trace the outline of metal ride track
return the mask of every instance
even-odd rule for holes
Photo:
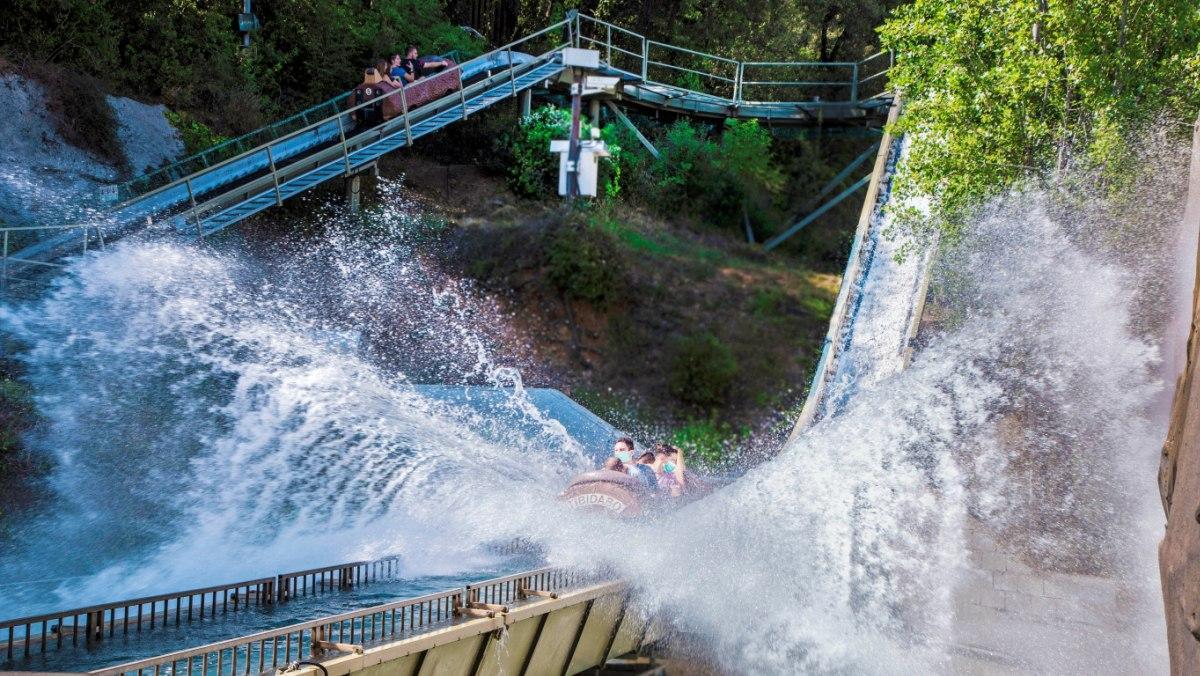
[[[404,113],[371,130],[355,133],[351,113],[370,104],[341,109],[339,97],[238,139],[229,147],[240,151],[243,141],[268,137],[266,142],[216,163],[208,151],[113,188],[112,195],[126,198],[84,224],[0,228],[3,280],[22,266],[61,267],[57,259],[103,245],[105,241],[142,229],[148,223],[167,220],[188,237],[206,237],[333,178],[353,175],[379,159],[476,112],[562,76],[561,51],[568,46],[590,48],[602,52],[602,72],[620,77],[622,85],[615,99],[645,108],[698,117],[758,119],[774,124],[807,124],[830,120],[860,120],[879,117],[891,101],[883,87],[891,55],[882,51],[857,62],[743,62],[662,43],[590,16],[570,11],[562,21],[450,69],[462,80],[481,78],[440,98],[410,110],[404,100],[406,88],[390,94],[401,99]],[[331,115],[310,124],[309,118],[332,111]],[[284,134],[281,130],[294,125],[302,126]],[[882,89],[869,97],[866,89]]]

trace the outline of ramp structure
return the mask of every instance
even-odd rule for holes
[[[619,79],[612,102],[673,113],[714,118],[760,119],[775,124],[811,125],[837,121],[853,123],[879,119],[892,99],[883,86],[891,55],[881,52],[859,62],[744,62],[661,43],[609,23],[572,11],[561,21],[417,83],[386,94],[402,113],[369,130],[355,126],[356,113],[373,102],[350,106],[345,94],[229,143],[216,151],[202,153],[115,187],[109,196],[120,202],[97,210],[97,216],[84,224],[0,228],[0,273],[4,281],[39,268],[60,266],[59,258],[80,253],[156,222],[169,222],[183,237],[204,238],[334,178],[352,178],[371,169],[380,158],[501,101],[519,96],[527,112],[531,89],[564,87],[569,80],[562,64],[562,50],[569,47],[595,48],[604,57],[599,72]],[[259,139],[259,145],[241,149]]]

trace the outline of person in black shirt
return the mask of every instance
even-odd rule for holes
[[[411,79],[405,77],[405,81],[411,82],[424,76],[426,69],[445,67],[450,66],[449,61],[442,59],[434,59],[430,60],[424,59],[419,56],[418,48],[414,45],[409,45],[406,51],[406,58],[401,61],[401,66],[405,72],[412,75]]]

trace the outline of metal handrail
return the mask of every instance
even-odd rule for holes
[[[151,668],[157,674],[164,665],[170,665],[172,673],[180,673],[174,665],[187,661],[186,671],[191,675],[196,658],[202,659],[201,675],[209,672],[209,655],[215,655],[219,675],[225,663],[231,665],[233,673],[238,673],[238,658],[243,656],[245,668],[249,669],[256,655],[259,661],[259,673],[267,668],[266,644],[271,641],[270,668],[279,666],[280,639],[284,639],[283,664],[292,663],[292,636],[296,634],[295,649],[296,660],[313,655],[314,630],[322,630],[317,634],[339,643],[352,643],[357,635],[361,639],[366,619],[380,617],[383,628],[379,635],[385,638],[402,632],[406,626],[411,629],[453,618],[454,602],[462,598],[462,589],[453,589],[321,618],[261,632],[87,672],[95,676],[114,676]],[[404,622],[405,610],[410,611],[408,624]],[[228,650],[229,662],[223,658]],[[389,628],[387,618],[392,620]]]
[[[348,167],[350,154],[367,148],[399,132],[401,127],[442,113],[449,109],[461,107],[465,113],[466,93],[472,93],[471,101],[477,98],[474,94],[490,90],[492,86],[510,77],[507,73],[492,76],[409,112],[405,115],[398,116],[378,127],[367,130],[347,139],[344,144],[326,149],[303,157],[277,170],[237,186],[197,204],[187,211],[192,215],[211,211],[214,206],[227,202],[232,198],[249,195],[273,185],[276,180],[286,183],[318,170],[325,165],[328,159],[340,155],[346,159]],[[532,70],[551,58],[562,48],[561,44],[530,61],[515,67],[521,70]],[[343,115],[373,103],[387,96],[402,95],[403,89],[397,89],[384,96],[344,111]],[[447,105],[447,100],[460,99],[455,105]],[[450,69],[437,75],[454,71]],[[283,142],[287,138],[281,138],[277,142]]]
[[[506,603],[522,600],[525,596],[502,597],[499,590],[512,590],[513,595],[530,590],[554,594],[584,581],[588,577],[578,571],[558,568],[543,568],[532,571],[476,582],[458,588],[325,617],[208,644],[87,672],[93,676],[115,676],[152,670],[154,674],[168,673],[207,674],[214,665],[218,676],[223,676],[228,665],[230,676],[239,673],[238,663],[245,674],[255,670],[253,664],[257,661],[257,672],[321,654],[328,649],[340,651],[362,648],[364,644],[459,621],[468,615],[462,610],[476,603]],[[539,587],[528,586],[527,582],[536,582]],[[486,597],[503,601],[484,601]]]
[[[574,18],[577,25],[584,21],[605,29],[604,37],[592,37],[581,33],[580,38],[590,44],[603,47],[610,56],[613,51],[638,59],[641,63],[641,74],[608,65],[619,72],[641,77],[644,84],[665,86],[690,93],[721,98],[735,105],[772,103],[782,105],[807,103],[802,101],[745,101],[744,88],[748,86],[813,87],[837,87],[850,89],[850,104],[857,104],[860,85],[874,80],[885,74],[886,70],[864,78],[858,77],[863,66],[891,52],[885,51],[878,52],[858,61],[841,61],[831,62],[809,61],[786,62],[778,61],[742,61],[651,40],[643,35],[585,14],[576,14]],[[850,69],[849,78],[829,81],[811,81],[745,80],[746,67],[781,67],[835,69]],[[691,73],[733,85],[733,97],[727,97],[696,91],[677,85],[654,81],[648,77],[649,66],[663,67],[677,71]],[[653,60],[648,55],[652,45],[706,59],[733,65],[737,68],[733,79],[717,74]],[[637,53],[613,44],[612,35],[614,31],[641,41],[642,51]]]
[[[315,584],[303,588],[304,594],[318,589],[315,576],[321,575],[321,591],[325,590],[325,573],[337,572],[337,588],[344,588],[353,584],[362,584],[394,574],[395,556],[371,561],[357,561],[223,584],[121,600],[0,621],[0,631],[7,633],[0,644],[5,646],[7,657],[11,660],[18,644],[26,656],[31,654],[35,644],[39,652],[46,652],[52,640],[56,648],[62,646],[64,634],[70,632],[72,645],[77,645],[81,628],[85,641],[89,644],[105,635],[114,636],[120,627],[121,634],[128,634],[131,628],[140,633],[145,622],[153,629],[159,621],[165,626],[173,612],[175,625],[192,620],[198,606],[199,616],[216,615],[219,602],[223,612],[228,612],[231,599],[234,611],[249,603],[270,604],[276,600],[283,601],[298,595],[295,580],[311,577]],[[329,587],[332,591],[335,576],[331,574]],[[81,617],[85,618],[84,625],[78,624]],[[142,612],[148,604],[149,612]]]
[[[294,168],[312,160],[313,154],[297,158],[259,178],[232,188],[217,196],[208,198],[198,203],[191,188],[192,181],[198,177],[258,153],[269,152],[271,148],[326,125],[337,122],[342,128],[342,121],[353,112],[375,104],[390,96],[399,95],[403,103],[406,89],[401,87],[383,96],[351,107],[282,136],[270,140],[252,149],[162,186],[111,208],[115,212],[168,190],[187,185],[189,194],[189,207],[183,210],[194,219],[197,214],[210,208],[224,198],[261,188],[264,179],[272,185],[280,176],[294,174]],[[397,121],[407,125],[415,118],[421,119],[443,111],[443,100],[439,99],[395,119],[381,127],[363,133],[352,139],[356,150],[368,146],[361,141],[373,135],[380,135],[393,130]],[[460,80],[463,67],[474,62],[494,57],[502,52],[512,53],[514,47],[530,42],[556,30],[571,26],[570,20],[564,19],[541,30],[508,43],[438,74],[459,72]],[[460,86],[458,97],[465,112],[466,96],[493,84],[494,76],[467,87]],[[570,43],[560,43],[531,62],[515,65],[518,70],[531,69]],[[52,226],[45,229],[68,229],[78,227],[97,227],[90,224],[72,224],[61,226]],[[350,151],[342,144],[347,156]]]
[[[737,60],[698,51],[652,40],[647,40],[647,44],[651,46],[658,46],[663,47],[669,50],[682,52],[705,58],[732,64],[736,64],[741,63]]]
[[[579,582],[585,578],[578,570],[550,567],[543,568],[468,584],[465,588],[465,598],[468,603],[477,602],[496,604],[506,604],[527,598],[529,591],[554,592]]]
[[[382,96],[353,106],[294,131],[261,144],[238,155],[224,160],[183,178],[178,179],[137,197],[117,205],[113,210],[119,210],[141,200],[182,184],[199,176],[214,171],[242,158],[264,150],[268,147],[296,137],[330,123],[353,112],[376,104],[384,99],[396,94],[404,88],[399,88]],[[466,65],[492,56],[538,37],[569,24],[565,19],[553,25],[476,57],[463,64],[457,64],[453,67],[438,74],[459,71]]]

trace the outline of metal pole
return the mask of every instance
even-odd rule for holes
[[[8,262],[9,240],[9,231],[5,230],[3,234],[3,279],[6,285],[8,277]],[[11,639],[12,628],[9,628]]]
[[[857,62],[852,67],[852,75],[850,91],[850,99],[851,103],[857,103],[858,99],[858,76],[859,74]]]
[[[465,120],[467,119],[467,111],[465,99],[465,91],[461,84],[461,79],[460,82],[460,88],[459,86],[460,99],[462,110],[462,119]]]
[[[508,64],[510,76],[511,91],[514,98],[517,96],[517,90],[515,82],[515,74],[514,65],[512,59],[512,50],[510,49],[506,51],[508,60]]]
[[[403,85],[401,85],[400,95],[402,107],[402,111],[404,116],[404,123],[407,143],[410,148],[413,144],[413,140],[409,117],[409,112],[406,99],[406,96]]]
[[[191,207],[192,216],[195,221],[199,238],[203,239],[203,232],[197,211],[197,204],[195,199],[190,177],[186,177],[185,182],[188,190],[189,200]]]
[[[273,153],[270,145],[268,145],[266,149],[268,154],[269,162],[276,195],[277,206],[282,206],[282,198],[280,189],[280,185],[277,174],[277,170],[275,162],[273,158]]]
[[[744,62],[738,62],[735,73],[734,92],[734,100],[735,104],[740,104],[742,95],[742,83],[744,79]]]
[[[346,175],[351,174],[351,167],[349,159],[347,141],[344,130],[343,120],[342,115],[338,117],[339,134],[344,157]]]
[[[606,61],[610,66],[612,63],[612,29],[611,24],[606,24],[606,29],[607,33],[606,38],[606,45],[607,49],[606,56]]]
[[[581,69],[572,67],[572,89],[571,122],[568,151],[568,180],[567,191],[569,201],[574,199],[579,195],[578,185],[580,146],[580,139],[582,88]]]
[[[648,50],[649,46],[647,38],[643,37],[642,40],[642,57],[641,78],[644,83],[647,79],[648,67]]]

